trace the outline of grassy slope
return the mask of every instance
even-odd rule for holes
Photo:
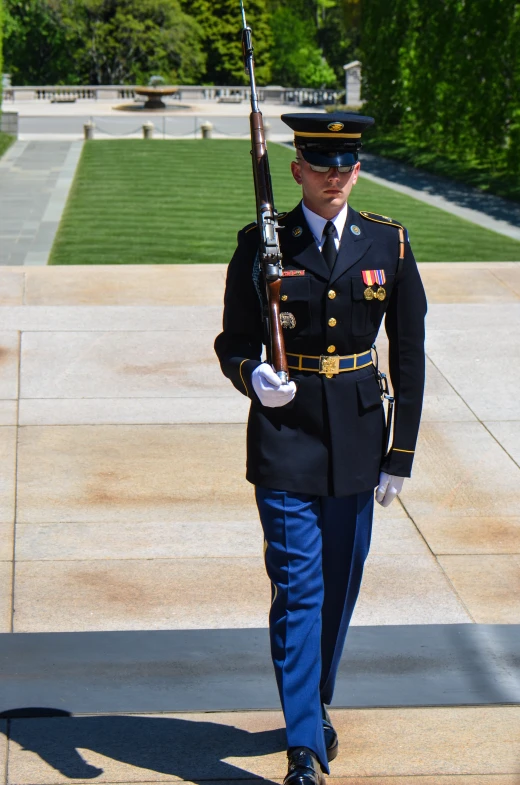
[[[3,132],[0,132],[0,159],[7,150],[15,140],[15,136],[7,134]]]
[[[248,141],[206,140],[167,141],[117,140],[86,143],[51,256],[51,264],[184,263],[227,262],[234,248],[237,229],[254,219],[255,211]],[[353,207],[393,216],[407,226],[418,261],[520,260],[520,243],[484,229],[391,190],[361,179],[356,186],[351,200]],[[300,192],[287,170],[293,154],[290,149],[271,144],[269,151],[276,205],[280,211],[291,209],[298,201]]]

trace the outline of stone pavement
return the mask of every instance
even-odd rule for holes
[[[225,265],[161,266],[134,267],[3,267],[0,277],[0,631],[21,633],[82,632],[94,630],[154,630],[266,628],[269,594],[262,556],[262,538],[250,487],[243,478],[247,403],[221,375],[211,345],[220,325]],[[427,386],[423,421],[413,478],[406,481],[400,498],[386,510],[377,505],[374,538],[354,625],[520,624],[520,419],[515,398],[519,385],[520,263],[432,263],[420,266],[429,301],[427,324]],[[277,711],[225,713],[129,714],[41,718],[0,719],[0,784],[33,785],[96,780],[105,783],[197,782],[280,782],[284,774],[282,719]],[[337,709],[332,713],[343,743],[330,780],[351,785],[520,785],[520,706],[483,706]],[[378,346],[385,366],[385,340]]]
[[[69,192],[81,152],[82,142],[47,141],[43,142],[16,141],[0,161],[0,265],[42,265],[46,264]]]

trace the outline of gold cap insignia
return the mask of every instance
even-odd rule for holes
[[[328,124],[327,128],[331,131],[333,132],[337,132],[341,131],[344,127],[344,124],[339,122],[335,122]]]

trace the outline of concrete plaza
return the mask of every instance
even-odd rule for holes
[[[262,538],[250,486],[244,480],[246,401],[221,375],[211,344],[220,327],[225,265],[128,267],[2,267],[0,280],[0,633],[80,633],[97,630],[224,630],[266,627],[270,589],[263,565]],[[377,505],[374,540],[353,625],[520,625],[520,419],[516,398],[519,387],[520,263],[429,263],[420,266],[428,297],[426,399],[413,479],[406,480],[401,497],[386,510]],[[105,783],[281,781],[285,772],[281,713],[276,711],[234,712],[0,719],[0,784],[37,785],[96,780]],[[342,744],[330,780],[341,785],[518,785],[520,781],[520,706],[511,705],[455,706],[333,709]],[[385,339],[379,338],[382,366],[386,366]]]

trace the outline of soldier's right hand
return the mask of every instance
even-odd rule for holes
[[[283,406],[292,401],[296,393],[296,386],[295,382],[290,382],[283,384],[271,366],[266,363],[262,363],[253,372],[251,376],[251,381],[255,392],[263,406],[274,408]]]

